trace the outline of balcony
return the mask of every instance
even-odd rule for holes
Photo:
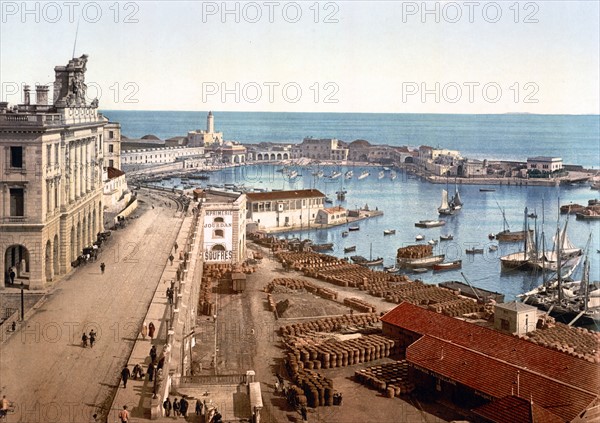
[[[9,223],[21,224],[26,222],[27,218],[24,216],[9,216],[7,217],[2,217],[0,221],[2,224]]]

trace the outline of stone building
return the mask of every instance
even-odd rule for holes
[[[121,169],[121,126],[119,123],[111,122],[106,118],[104,118],[106,122],[103,133],[104,133],[103,139],[104,143],[103,147],[104,163],[104,167],[111,167],[117,169]]]
[[[247,193],[247,217],[248,223],[255,223],[259,230],[267,231],[280,228],[286,228],[288,229],[309,227],[315,224],[315,220],[318,212],[324,208],[325,195],[317,189],[307,189],[303,190],[283,191],[278,191],[259,193]]]
[[[163,147],[161,148],[144,148],[140,149],[124,150],[121,155],[122,169],[126,171],[136,170],[137,169],[162,164],[174,163],[178,160],[182,160],[192,158],[204,157],[205,151],[204,147]]]
[[[335,206],[333,207],[325,208],[318,211],[315,220],[315,224],[334,225],[347,223],[347,210],[340,206]]]
[[[6,102],[0,103],[0,172],[2,176],[0,210],[1,267],[4,275],[11,266],[16,270],[17,283],[23,283],[30,289],[44,289],[47,282],[69,272],[72,263],[81,253],[83,248],[92,245],[98,232],[103,230],[102,176],[103,160],[103,135],[107,121],[98,111],[98,100],[87,103],[85,79],[87,56],[70,59],[67,65],[55,67],[54,97],[51,105],[48,100],[48,86],[36,86],[36,104],[32,104],[29,85],[24,87],[24,103],[10,108]]]
[[[345,147],[344,143],[334,138],[320,139],[310,138],[308,137],[303,139],[302,144],[292,145],[292,158],[296,159],[301,158],[307,158],[319,160],[327,160],[344,161],[348,159],[348,148]]]
[[[550,173],[558,171],[563,168],[563,162],[562,158],[557,157],[538,156],[527,158],[527,169],[531,171],[532,170],[536,170],[542,173]]]
[[[246,147],[240,144],[234,143],[230,141],[226,141],[217,151],[217,155],[219,155],[221,159],[222,163],[235,164],[240,164],[246,162],[246,157],[247,151]]]
[[[537,308],[520,302],[514,302],[496,304],[494,307],[494,328],[502,331],[519,335],[523,335],[536,329],[537,317]]]
[[[187,142],[188,147],[205,147],[214,148],[219,146],[223,144],[223,132],[215,132],[214,127],[214,115],[210,111],[207,116],[207,121],[206,130],[198,129],[194,131],[189,131],[187,135],[188,143]]]

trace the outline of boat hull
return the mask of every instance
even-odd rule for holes
[[[436,264],[433,265],[433,270],[436,271],[445,271],[449,270],[460,269],[462,266],[462,260],[459,260],[451,262]]]
[[[430,268],[437,264],[441,263],[445,260],[445,255],[440,255],[436,256],[432,256],[423,258],[415,259],[410,259],[398,258],[397,261],[398,265],[402,268],[414,269],[417,268]]]
[[[514,232],[506,230],[496,234],[495,237],[498,241],[505,242],[513,242],[526,240],[525,239],[527,235],[527,231],[514,231]],[[529,230],[530,233],[533,234],[533,230]]]

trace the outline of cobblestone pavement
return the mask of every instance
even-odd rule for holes
[[[174,205],[155,199],[141,204],[138,212],[139,218],[130,220],[126,228],[113,232],[109,242],[104,246],[98,261],[75,270],[51,288],[46,301],[0,348],[0,391],[16,404],[15,413],[9,415],[7,422],[87,422],[92,414],[109,406],[119,381],[120,371],[130,355],[133,343],[138,334],[145,315],[167,261],[168,254],[179,228],[181,218]],[[82,348],[81,334],[93,328],[98,334],[94,347]],[[100,273],[100,262],[106,263],[105,274]]]

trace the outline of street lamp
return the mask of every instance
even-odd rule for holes
[[[24,318],[24,286],[22,281],[20,285],[21,291],[21,319],[23,322]]]

